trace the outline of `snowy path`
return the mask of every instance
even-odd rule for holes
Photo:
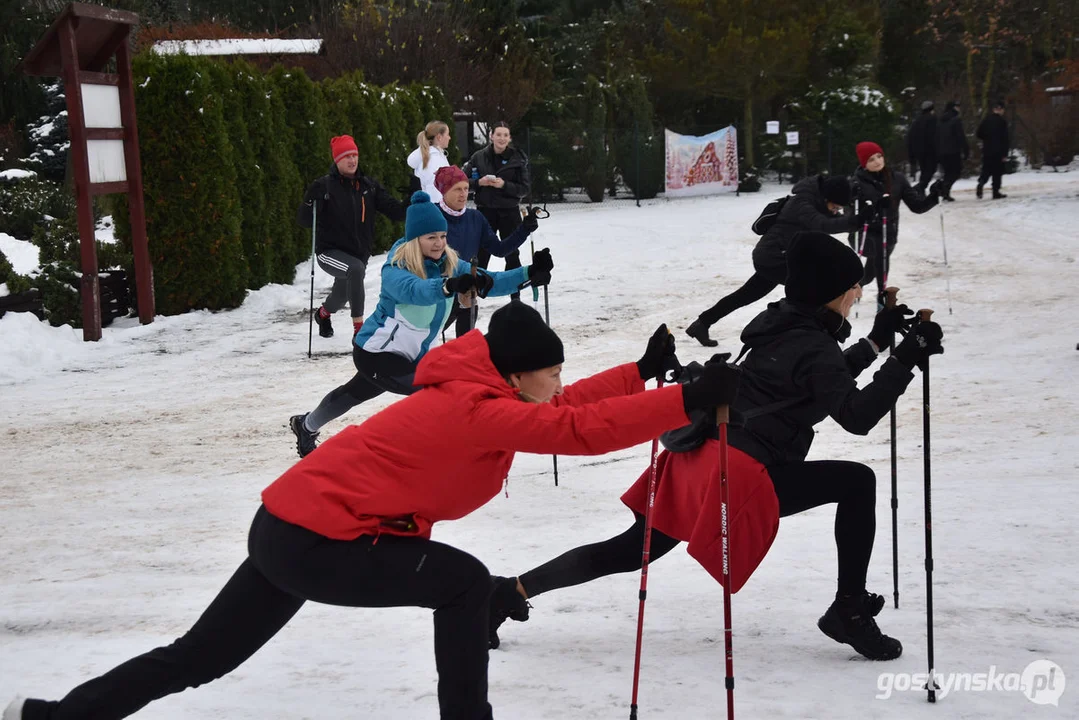
[[[925,672],[920,378],[899,402],[901,609],[886,608],[878,619],[884,631],[904,641],[904,657],[887,665],[868,663],[821,635],[814,625],[835,590],[831,508],[785,520],[769,557],[734,602],[736,699],[739,718],[1079,717],[1079,561],[1076,557],[1079,331],[1072,294],[1079,281],[1079,173],[1008,175],[1005,202],[975,201],[970,180],[957,185],[959,201],[945,208],[954,315],[948,316],[938,212],[904,216],[891,279],[911,306],[932,306],[945,330],[946,353],[932,367],[936,658],[939,672],[1021,672],[1033,659],[1050,658],[1073,680],[1058,708],[1034,706],[1018,692],[954,692],[930,707],[921,692],[899,692],[877,700],[879,672]],[[285,419],[308,408],[351,373],[346,337],[316,341],[317,359],[306,360],[307,267],[293,286],[265,288],[235,311],[163,318],[149,327],[111,327],[98,345],[79,343],[76,333],[8,315],[0,325],[0,704],[16,692],[50,697],[184,631],[240,562],[259,491],[296,459]],[[785,191],[771,186],[760,195],[565,209],[556,206],[537,237],[537,247],[551,246],[557,267],[550,299],[552,322],[566,342],[570,379],[640,356],[646,336],[663,320],[675,327],[684,361],[709,355],[680,332],[694,315],[749,276],[753,237],[747,227],[765,201]],[[227,679],[159,702],[135,717],[174,720],[189,718],[437,717],[429,612],[417,610],[349,610],[310,605],[269,646]],[[632,673],[637,575],[626,575],[536,598],[531,622],[507,626],[491,662],[491,697],[498,719],[625,717]],[[647,445],[603,458],[560,458],[561,488],[553,488],[549,457],[518,456],[505,496],[462,521],[437,527],[435,537],[475,553],[497,574],[517,574],[570,547],[624,530],[631,518],[617,498],[647,465]],[[724,717],[721,589],[680,549],[651,568],[640,704],[644,718]],[[887,422],[862,440],[826,422],[810,455],[867,461],[878,473],[878,538],[869,589],[891,595],[891,560]],[[764,303],[735,313],[713,329],[726,350],[738,351],[737,333]],[[356,423],[394,398],[380,398],[346,418]],[[854,334],[869,331],[868,305],[863,303]],[[489,301],[481,314],[481,328],[498,301]]]

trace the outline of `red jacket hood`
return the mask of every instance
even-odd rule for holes
[[[514,396],[513,390],[497,370],[490,359],[489,348],[484,335],[478,330],[472,330],[457,339],[435,348],[428,352],[420,362],[414,377],[414,384],[421,386],[437,385],[449,381],[460,381],[488,386],[502,394]]]

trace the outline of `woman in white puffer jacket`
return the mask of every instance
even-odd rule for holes
[[[407,159],[407,163],[420,183],[420,189],[429,195],[433,203],[437,204],[442,198],[441,194],[435,186],[434,177],[438,169],[449,165],[446,150],[450,142],[449,126],[441,121],[430,121],[417,136],[417,148],[411,152]]]

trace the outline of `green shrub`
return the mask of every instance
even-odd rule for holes
[[[46,222],[46,215],[55,218],[74,214],[75,204],[73,193],[61,184],[47,181],[35,176],[30,176],[16,180],[0,181],[0,231],[20,239],[27,240],[31,237],[35,226]]]
[[[580,137],[580,146],[577,150],[577,158],[578,176],[591,202],[602,202],[608,177],[606,138],[606,100],[603,89],[596,77],[589,75],[586,80],[581,100],[580,115],[582,126]]]

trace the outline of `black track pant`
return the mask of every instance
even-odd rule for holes
[[[129,716],[156,699],[218,679],[242,664],[283,628],[307,600],[345,607],[422,607],[434,609],[435,650],[441,720],[490,720],[492,713],[487,697],[489,572],[481,562],[465,552],[425,539],[382,535],[376,543],[371,535],[351,541],[333,540],[284,522],[260,507],[249,535],[249,556],[191,629],[175,642],[129,660],[105,674],[78,687],[59,702],[28,701],[23,713],[26,720],[113,720]],[[364,695],[381,691],[365,684],[362,674],[355,677],[356,706],[325,711],[326,716],[343,717],[363,716]],[[371,639],[373,656],[393,656],[393,643]]]
[[[494,208],[484,207],[478,209],[503,242],[523,223],[519,207],[505,208]],[[505,270],[512,270],[522,266],[519,249],[505,256]],[[478,265],[486,270],[491,257],[489,251],[481,247],[478,256]],[[521,293],[514,293],[510,296],[515,299],[519,299]],[[470,261],[470,257],[464,259]]]
[[[699,320],[709,327],[736,310],[751,304],[763,298],[780,284],[773,279],[758,271],[751,276],[743,286],[721,299],[713,306],[700,314]]]
[[[779,500],[781,517],[787,517],[824,504],[836,503],[835,536],[838,553],[838,593],[857,594],[865,590],[866,576],[875,536],[875,474],[863,464],[843,461],[813,461],[768,468]],[[518,577],[529,598],[562,587],[581,584],[608,575],[635,571],[641,568],[645,518],[636,514],[634,524],[624,532],[605,541],[576,548]],[[653,529],[650,552],[652,560],[659,559],[680,542]]]
[[[919,169],[919,179],[916,188],[923,194],[931,182],[936,171],[938,163],[935,155],[925,155],[919,159],[918,163]]]
[[[960,155],[943,155],[939,158],[943,172],[941,197],[950,197],[952,185],[960,178],[962,167],[962,160]]]
[[[864,238],[864,252],[866,256],[866,262],[863,275],[860,283],[863,287],[869,284],[875,279],[877,286],[878,296],[882,293],[885,286],[887,271],[890,267],[882,264],[881,258],[885,257],[890,264],[890,257],[894,250],[895,241],[889,243],[886,254],[881,253],[882,234],[869,231]]]
[[[1002,157],[992,157],[983,155],[982,169],[978,181],[978,186],[983,186],[991,177],[992,181],[992,189],[994,193],[998,193],[1002,185],[1002,177],[1004,170],[1004,161]]]

